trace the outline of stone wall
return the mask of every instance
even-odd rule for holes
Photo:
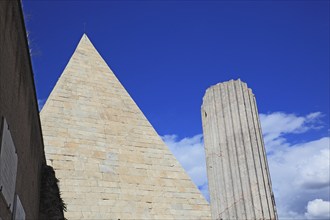
[[[40,179],[41,169],[42,165],[45,161],[42,136],[38,111],[35,87],[25,29],[20,0],[2,0],[0,3],[0,125],[5,119],[9,127],[5,128],[0,128],[0,146],[1,142],[2,130],[8,129],[14,145],[17,157],[16,183],[15,186],[15,200],[20,203],[24,210],[26,219],[38,219],[39,213]],[[0,218],[4,220],[12,219],[13,212],[15,212],[15,205],[12,204],[10,209],[4,197],[0,192]],[[2,168],[5,165],[3,161]]]

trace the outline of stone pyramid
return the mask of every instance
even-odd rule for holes
[[[71,219],[210,219],[209,205],[175,158],[122,85],[96,50],[86,35],[84,34],[75,51],[44,106],[41,112],[41,118],[47,163],[53,166],[60,181],[60,187],[64,201],[67,205],[66,218]]]

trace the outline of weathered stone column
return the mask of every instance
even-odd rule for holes
[[[207,169],[211,204],[212,219],[277,219],[277,217],[266,156],[255,98],[251,90],[244,82],[231,80],[208,88],[203,99],[202,112],[203,129],[206,154]]]

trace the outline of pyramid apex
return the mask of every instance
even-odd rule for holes
[[[87,38],[88,40],[88,37],[86,33],[83,33],[82,38],[83,40],[83,38]]]
[[[82,38],[81,36],[80,42],[81,42],[85,41],[90,42],[90,40],[85,32],[84,34],[83,32]]]
[[[76,51],[81,49],[82,48],[91,48],[93,49],[89,52],[93,51],[97,53],[98,53],[98,52],[93,44],[88,37],[86,33],[83,33],[83,34],[76,48]]]

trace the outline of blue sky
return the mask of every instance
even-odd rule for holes
[[[23,6],[29,38],[38,97],[41,104],[45,101],[65,67],[84,31],[152,124],[178,158],[199,188],[207,195],[207,182],[203,168],[203,146],[200,110],[204,93],[208,87],[219,82],[240,78],[252,88],[257,98],[269,160],[277,205],[281,218],[312,218],[327,215],[325,206],[329,200],[329,169],[320,170],[320,166],[326,168],[329,150],[329,1],[23,1]],[[285,167],[298,167],[291,172],[297,176],[292,180],[282,181]],[[292,195],[283,189],[290,181],[297,182],[295,187],[299,190]],[[182,160],[190,153],[199,157],[201,162],[194,164]],[[311,175],[326,185],[317,182],[309,183]],[[304,164],[309,158],[301,158],[303,154],[311,158],[310,164]],[[312,184],[314,190],[308,191],[306,184]],[[296,164],[292,164],[292,158],[296,158]],[[300,199],[293,200],[298,194]],[[321,165],[316,161],[325,161]]]

